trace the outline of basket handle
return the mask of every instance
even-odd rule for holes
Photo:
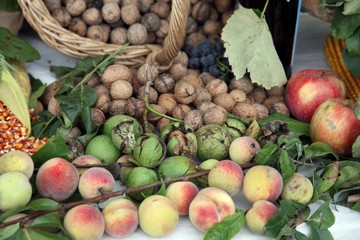
[[[190,0],[172,0],[172,8],[170,18],[169,31],[167,37],[165,38],[163,48],[159,52],[155,52],[151,60],[161,66],[158,67],[169,67],[172,61],[178,54],[180,50],[183,45],[186,32],[186,27],[189,13],[190,9]]]

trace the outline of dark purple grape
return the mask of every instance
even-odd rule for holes
[[[200,59],[197,57],[192,57],[191,59],[190,57],[188,64],[189,68],[196,69],[200,67]]]
[[[206,56],[202,56],[200,59],[200,64],[203,68],[204,67],[210,66],[210,65]]]
[[[188,55],[190,56],[188,57],[198,57],[200,56],[199,52],[199,48],[196,46],[192,46],[190,50]]]
[[[206,57],[209,65],[212,66],[210,65],[215,65],[216,61],[216,58],[214,54],[208,54]]]
[[[211,65],[209,68],[209,73],[215,77],[218,77],[221,73],[217,65]]]
[[[200,44],[199,45],[199,52],[201,56],[205,56],[211,53],[212,51],[212,47],[210,42],[209,41],[205,41]]]

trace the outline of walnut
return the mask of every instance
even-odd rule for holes
[[[254,85],[251,82],[250,78],[246,76],[243,77],[239,79],[235,79],[235,78],[230,81],[230,88],[233,89],[238,89],[243,90],[246,94],[250,94],[253,90],[254,89]]]
[[[202,102],[199,106],[198,108],[197,106],[197,110],[199,110],[202,115],[204,115],[206,111],[210,108],[217,106],[217,105],[212,102]]]
[[[147,39],[145,44],[152,44],[156,42],[158,40],[156,35],[155,32],[148,32],[147,35]]]
[[[101,80],[105,86],[107,86],[109,89],[113,81],[120,80],[122,80],[132,83],[132,73],[130,69],[126,66],[122,64],[112,64],[114,65],[109,65],[109,66],[105,68],[104,72],[102,73]]]
[[[133,117],[137,119],[140,119],[142,116],[145,109],[145,104],[143,100],[138,99],[131,97],[133,98],[128,99],[127,101],[126,114]]]
[[[228,88],[226,83],[223,80],[219,79],[215,79],[206,84],[206,88],[208,92],[209,92],[212,97],[214,97],[222,93],[227,93]]]
[[[194,101],[193,100],[194,105],[198,108],[203,102],[210,102],[212,97],[211,96],[210,94],[205,88],[201,87],[196,87],[195,89],[196,93],[196,97]]]
[[[183,66],[184,65],[177,63],[179,64],[173,64],[168,71],[171,74],[175,81],[179,81],[182,77],[186,75],[187,71],[187,67]]]
[[[149,97],[149,103],[156,103],[158,98],[158,93],[153,87],[149,87],[149,91],[148,95],[149,93],[148,99]],[[137,94],[137,98],[143,100],[145,95],[145,86],[141,86],[143,87],[140,87]]]
[[[100,25],[93,25],[88,27],[86,37],[91,39],[103,42],[107,42],[109,38],[110,34],[110,26],[108,25],[102,24]]]
[[[104,113],[100,110],[96,108],[91,108],[91,119],[93,123],[97,126],[99,126],[103,125],[106,119]]]
[[[223,13],[229,10],[233,7],[234,4],[232,0],[214,0],[214,4],[217,11],[217,12],[222,13]]]
[[[209,73],[207,72],[203,72],[199,74],[199,76],[202,80],[204,84],[205,85],[206,85],[212,80],[217,79]]]
[[[233,107],[234,106],[236,102],[233,96],[228,93],[222,93],[216,96],[215,96],[213,101],[215,104],[224,108],[229,112],[230,112]]]
[[[177,56],[173,59],[173,64],[181,64],[186,67],[188,66],[188,63],[189,59],[186,53],[182,51],[180,51]]]
[[[127,35],[128,39],[132,45],[140,45],[145,43],[147,39],[147,31],[144,25],[143,25],[139,23],[134,23],[128,28]]]
[[[221,21],[224,26],[225,26],[228,20],[232,15],[233,14],[233,10],[229,10],[231,11],[228,11],[222,14],[221,17]]]
[[[187,74],[185,75],[193,75],[197,77],[200,77],[200,70],[198,69],[187,69]]]
[[[204,124],[212,124],[223,125],[225,122],[227,118],[227,110],[220,106],[215,106],[210,108],[206,110],[203,116],[203,117]]]
[[[171,113],[174,108],[176,107],[177,103],[177,101],[175,99],[173,94],[171,93],[162,93],[158,98],[158,104],[165,108],[166,109],[166,113]]]
[[[192,110],[190,106],[185,104],[179,104],[172,110],[171,114],[172,116],[178,119],[183,120],[189,111],[190,112]]]
[[[78,17],[72,19],[70,24],[69,26],[69,30],[79,35],[80,36],[84,37],[86,35],[87,31],[87,26],[85,22],[80,18],[76,18]]]
[[[194,101],[196,97],[196,94],[194,86],[184,81],[177,81],[174,88],[174,96],[177,102],[184,104],[188,104]]]
[[[108,87],[103,84],[98,84],[98,85],[94,87],[94,90],[98,97],[101,95],[110,95],[110,91]]]
[[[218,20],[219,16],[219,13],[216,11],[217,10],[212,7],[211,10],[211,12],[208,20]]]
[[[270,110],[271,107],[275,104],[280,102],[284,102],[284,96],[270,96],[268,97],[264,100],[262,104],[264,105]]]
[[[166,126],[171,123],[171,122],[172,121],[167,118],[161,118],[157,123],[157,129],[160,131]]]
[[[180,81],[184,81],[190,84],[195,88],[199,87],[203,87],[204,85],[201,78],[197,76],[193,75],[186,75],[180,79],[182,80]]]
[[[236,102],[244,102],[246,101],[246,97],[247,97],[245,92],[243,90],[237,89],[233,89],[235,90],[231,90],[229,94],[233,96]]]
[[[141,17],[139,9],[136,5],[132,4],[128,4],[130,5],[123,6],[121,9],[121,17],[122,21],[128,25],[131,25],[136,23],[140,21]]]
[[[158,30],[154,32],[158,38],[163,38],[167,36],[169,31],[169,22],[165,20],[161,19],[160,22],[160,26]]]
[[[207,39],[205,35],[203,33],[197,32],[193,32],[195,33],[192,33],[186,37],[186,43],[192,46],[196,46],[203,42]]]
[[[154,0],[140,0],[139,3],[140,1],[140,5],[139,9],[141,13],[146,13],[150,11],[151,6],[154,2]]]
[[[153,32],[158,30],[160,27],[160,19],[158,15],[150,12],[151,13],[148,13],[144,14],[141,20],[141,24],[142,24],[146,27],[147,31]]]
[[[261,119],[267,117],[269,114],[269,110],[263,105],[258,103],[254,103],[253,105],[256,109],[258,113],[257,116],[258,119]]]
[[[156,121],[160,120],[161,116],[158,115],[154,113],[150,112],[148,112],[147,117],[148,121],[152,122],[156,122]],[[157,110],[157,112],[162,113],[160,114],[165,114],[167,110],[163,107],[161,105],[155,104],[150,104],[153,108]]]
[[[271,114],[275,113],[279,113],[283,114],[287,116],[290,116],[290,112],[286,104],[282,102],[280,102],[273,104],[269,109],[269,113]]]
[[[127,29],[122,27],[118,27],[113,29],[110,34],[110,42],[116,44],[122,45],[126,43],[127,43],[128,39],[127,38]]]
[[[255,86],[253,90],[249,95],[250,96],[253,98],[255,103],[261,103],[266,99],[267,95],[265,89],[259,86]]]
[[[190,125],[194,131],[195,131],[200,128],[203,124],[202,115],[199,110],[190,110],[186,115],[184,119],[184,122]]]
[[[48,104],[48,108],[47,110],[51,113],[56,116],[60,115],[61,112],[60,103],[55,97],[51,97],[53,98],[50,98],[50,100]]]
[[[94,106],[96,108],[100,109],[104,114],[108,113],[108,112],[110,108],[110,104],[111,100],[110,95],[102,94],[104,95],[100,95],[97,100]]]
[[[153,81],[157,78],[158,78],[158,73],[159,75],[158,69],[156,66],[145,63],[138,69],[136,75],[139,82],[143,85],[145,85],[148,80]]]
[[[235,115],[236,116],[249,121],[252,121],[257,118],[258,113],[257,110],[253,104],[247,103],[243,103],[237,102],[232,109],[231,113]]]
[[[206,21],[203,26],[203,30],[204,34],[211,35],[216,35],[216,36],[220,34],[223,27],[222,23],[216,20],[212,20],[210,19]]]
[[[175,85],[175,81],[171,75],[167,73],[162,73],[155,79],[154,83],[154,87],[157,91],[161,93],[165,93],[173,91]]]
[[[73,16],[78,16],[82,14],[85,10],[87,6],[86,5],[86,1],[84,0],[68,0],[66,3],[66,8],[72,17]]]
[[[285,90],[284,86],[273,86],[275,87],[270,88],[272,89],[266,90],[267,95],[270,96],[283,96],[285,92]]]
[[[122,80],[116,80],[111,84],[110,91],[111,98],[114,100],[123,100],[127,99],[131,97],[133,93],[133,89],[130,83],[126,81]]]
[[[126,113],[127,101],[128,100],[114,100],[110,102],[109,114],[112,116],[117,115],[121,115]]]
[[[194,19],[200,23],[204,23],[207,19],[209,19],[211,12],[211,7],[209,3],[205,1],[198,1],[198,2],[194,4],[192,8],[191,15]]]
[[[63,7],[61,8],[55,9],[51,14],[54,19],[63,27],[68,27],[70,25],[71,21],[71,16],[69,12],[64,8]]]
[[[44,3],[47,9],[51,12],[55,10],[56,9],[61,8],[61,0],[44,0]]]
[[[196,33],[198,30],[198,24],[194,18],[190,17],[188,17],[188,19],[186,27],[186,34]]]
[[[94,7],[92,7],[85,10],[82,15],[82,19],[84,20],[86,24],[91,25],[97,25],[101,23],[102,21],[102,16],[100,10]]]
[[[163,19],[167,19],[170,14],[170,5],[168,3],[164,2],[156,2],[150,6],[150,11],[156,14],[161,18]]]
[[[109,3],[105,3],[101,9],[102,16],[105,22],[109,23],[110,24],[117,22],[120,18],[122,13],[118,4],[114,2],[107,2]]]

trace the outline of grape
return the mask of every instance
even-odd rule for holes
[[[201,56],[205,56],[211,53],[212,49],[211,43],[209,41],[206,41],[202,42],[199,46],[199,52]]]
[[[200,56],[199,52],[199,48],[196,46],[192,46],[190,50],[189,51],[189,56],[192,57],[198,57]]]
[[[211,64],[210,65],[206,56],[202,56],[200,59],[200,65],[203,67],[210,66]]]
[[[216,63],[216,59],[215,55],[211,53],[212,54],[208,54],[206,57],[209,65],[215,65]]]
[[[218,77],[220,74],[221,73],[217,65],[211,65],[209,68],[209,73],[215,77]]]
[[[200,67],[200,59],[197,57],[191,57],[189,60],[189,64],[188,62],[189,68],[196,69]]]
[[[214,46],[216,53],[217,51],[218,55],[223,55],[224,53],[224,49],[225,51],[223,44],[221,42],[217,41],[216,41],[214,45],[216,46]]]

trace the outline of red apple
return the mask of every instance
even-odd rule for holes
[[[305,69],[293,74],[286,85],[285,96],[286,103],[293,117],[301,121],[310,122],[312,115],[320,104],[329,99],[334,98],[346,97],[346,88],[344,83],[332,72],[327,70]]]
[[[313,115],[310,124],[310,137],[313,142],[323,142],[329,144],[335,152],[341,155],[351,155],[352,146],[356,139],[360,134],[360,120],[356,116],[353,110],[353,103],[351,100],[342,98],[337,98],[335,99],[329,99],[320,105]]]

